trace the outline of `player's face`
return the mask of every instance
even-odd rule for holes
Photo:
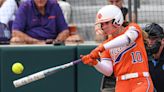
[[[101,23],[101,28],[104,32],[105,34],[110,35],[108,34],[113,34],[113,31],[114,33],[116,29],[115,28],[112,23],[112,21],[107,21],[109,22],[105,22]]]
[[[34,0],[35,3],[38,8],[44,8],[47,2],[47,0]]]
[[[113,5],[115,5],[121,8],[123,3],[123,0],[108,0],[109,3]]]

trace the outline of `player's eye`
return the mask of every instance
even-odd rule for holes
[[[104,24],[108,25],[110,22],[109,20],[108,22],[104,22]]]
[[[111,22],[109,21],[107,22],[105,22],[101,23],[101,27],[102,27],[109,24]]]

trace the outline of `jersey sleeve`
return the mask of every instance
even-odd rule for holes
[[[134,23],[130,23],[128,27],[128,29],[136,30],[139,34],[139,37],[142,33],[142,30],[138,24]]]
[[[143,34],[142,30],[138,24],[134,23],[130,23],[126,28],[125,30],[127,30],[125,32],[129,30],[133,30],[132,31],[134,30],[138,32],[138,38],[143,38],[143,37],[142,33]]]

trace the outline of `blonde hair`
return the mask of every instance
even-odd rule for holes
[[[146,33],[143,29],[142,32],[143,39],[145,42],[148,38],[148,36],[147,31]]]

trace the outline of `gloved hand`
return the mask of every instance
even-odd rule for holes
[[[86,64],[93,66],[97,64],[98,63],[96,59],[98,59],[100,57],[99,54],[100,53],[104,51],[105,49],[103,45],[104,44],[100,44],[100,45],[93,50],[92,50],[90,54],[84,56],[82,55],[80,56],[82,60],[83,63]]]
[[[91,51],[90,56],[94,59],[96,59],[100,57],[99,53],[103,52],[105,49],[103,45],[104,44],[101,44],[93,50]]]
[[[82,55],[80,56],[82,60],[83,63],[86,64],[90,65],[91,66],[97,65],[97,63],[98,63],[96,59],[94,59],[89,55],[91,54],[89,54],[84,56]]]

